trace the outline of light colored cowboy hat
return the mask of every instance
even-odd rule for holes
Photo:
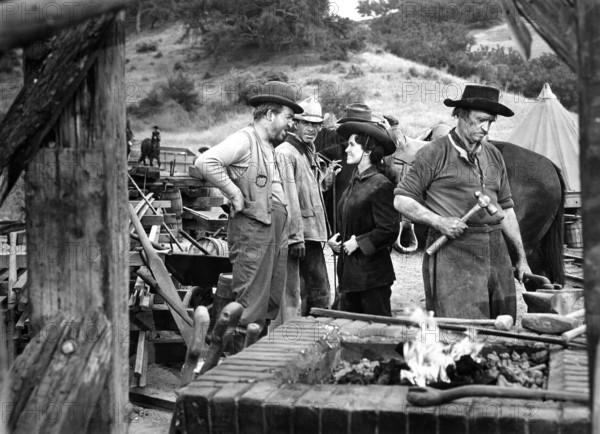
[[[368,121],[347,121],[338,126],[336,130],[338,134],[348,140],[352,134],[365,134],[377,140],[382,146],[384,151],[384,155],[387,156],[393,154],[396,150],[396,145],[394,141],[390,136],[387,130],[381,125]]]
[[[352,103],[345,107],[346,116],[338,120],[338,123],[341,124],[352,121],[361,122],[369,122],[378,123],[383,121],[383,119],[376,116],[373,116],[371,108],[367,105],[362,103]]]
[[[444,105],[448,106],[481,111],[494,115],[499,115],[507,117],[513,116],[514,112],[509,108],[498,102],[500,93],[499,89],[490,86],[480,85],[467,85],[464,90],[461,99],[456,100],[446,99],[444,101]]]
[[[290,84],[278,81],[270,81],[261,86],[259,94],[254,96],[249,99],[249,104],[255,107],[264,103],[274,103],[283,105],[288,107],[298,114],[303,112],[303,108],[295,102],[296,98],[296,89]]]
[[[298,103],[303,108],[304,112],[300,114],[295,114],[294,119],[298,120],[302,120],[307,122],[318,123],[322,123],[324,120],[322,113],[322,106],[314,97],[310,97]]]

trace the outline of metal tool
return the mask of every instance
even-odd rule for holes
[[[498,212],[498,208],[492,204],[490,198],[477,190],[474,194],[477,199],[477,204],[470,209],[460,220],[465,223],[470,217],[481,209],[485,209],[489,214],[493,216]],[[426,250],[427,254],[432,255],[438,251],[449,239],[446,235],[442,235]]]
[[[568,401],[577,402],[587,404],[589,400],[588,394],[569,392],[538,389],[514,388],[484,385],[468,385],[444,390],[440,390],[429,387],[411,387],[408,392],[407,397],[408,402],[417,406],[427,406],[440,405],[461,398],[481,396],[499,398],[511,398],[531,400],[545,400]]]

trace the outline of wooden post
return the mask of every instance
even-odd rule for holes
[[[7,377],[8,366],[7,355],[5,350],[6,346],[6,342],[0,342],[0,405],[6,402],[9,402],[8,395],[8,375]],[[0,434],[4,434],[8,432],[6,428],[5,418],[0,418]],[[5,325],[4,320],[4,314],[2,309],[0,306],[0,327],[4,329]],[[4,330],[1,331],[0,337],[5,337]]]
[[[53,322],[58,312],[85,321],[94,312],[100,312],[110,325],[111,333],[108,345],[110,356],[104,369],[108,371],[102,392],[96,406],[96,412],[85,427],[70,427],[78,432],[99,433],[123,433],[127,432],[128,392],[128,350],[129,328],[127,308],[128,283],[127,180],[126,174],[125,107],[123,98],[117,91],[124,82],[124,33],[122,16],[111,23],[104,35],[104,41],[94,62],[72,97],[63,108],[53,129],[52,140],[47,140],[29,165],[26,177],[27,232],[28,240],[28,270],[30,282],[31,328],[38,333]]]
[[[598,170],[600,163],[600,43],[600,29],[597,24],[600,19],[600,2],[596,0],[578,0],[576,4],[578,25],[579,67],[579,100],[580,156],[584,248],[584,283],[589,365],[592,421],[591,432],[600,432],[600,360],[599,356],[600,332],[600,226],[597,219],[600,214],[600,174]]]

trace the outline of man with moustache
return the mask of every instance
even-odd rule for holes
[[[290,237],[287,264],[287,279],[282,302],[281,317],[282,323],[294,318],[300,313],[304,316],[308,315],[311,308],[330,308],[330,287],[323,250],[324,244],[328,238],[328,228],[322,191],[332,184],[333,171],[341,167],[334,162],[325,171],[320,168],[314,143],[324,121],[321,104],[314,98],[310,97],[299,103],[304,113],[294,115],[295,123],[295,132],[289,132],[284,142],[276,148],[276,153],[282,155],[289,163],[295,187],[289,194],[297,197],[301,213],[301,228],[296,233],[294,237]]]
[[[206,180],[218,188],[230,203],[230,213],[228,227],[229,258],[233,266],[232,289],[235,299],[245,308],[238,325],[235,345],[239,351],[248,324],[255,323],[266,329],[266,325],[277,316],[285,283],[288,242],[288,236],[294,237],[299,223],[293,221],[299,217],[298,204],[287,197],[285,191],[293,188],[289,165],[279,159],[274,148],[284,140],[286,127],[291,126],[294,114],[302,113],[303,109],[295,101],[295,89],[288,83],[273,81],[263,85],[258,95],[250,98],[249,102],[254,108],[253,123],[228,137],[199,156],[190,170],[190,175]]]

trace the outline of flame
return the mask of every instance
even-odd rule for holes
[[[476,360],[484,344],[475,341],[476,335],[468,335],[462,340],[456,343],[445,344],[440,338],[440,330],[432,315],[427,315],[422,309],[416,309],[410,318],[420,324],[420,336],[404,343],[404,358],[411,371],[401,371],[401,379],[407,379],[414,384],[423,387],[432,382],[450,382],[446,372],[447,368],[452,365],[464,355],[469,355]]]

